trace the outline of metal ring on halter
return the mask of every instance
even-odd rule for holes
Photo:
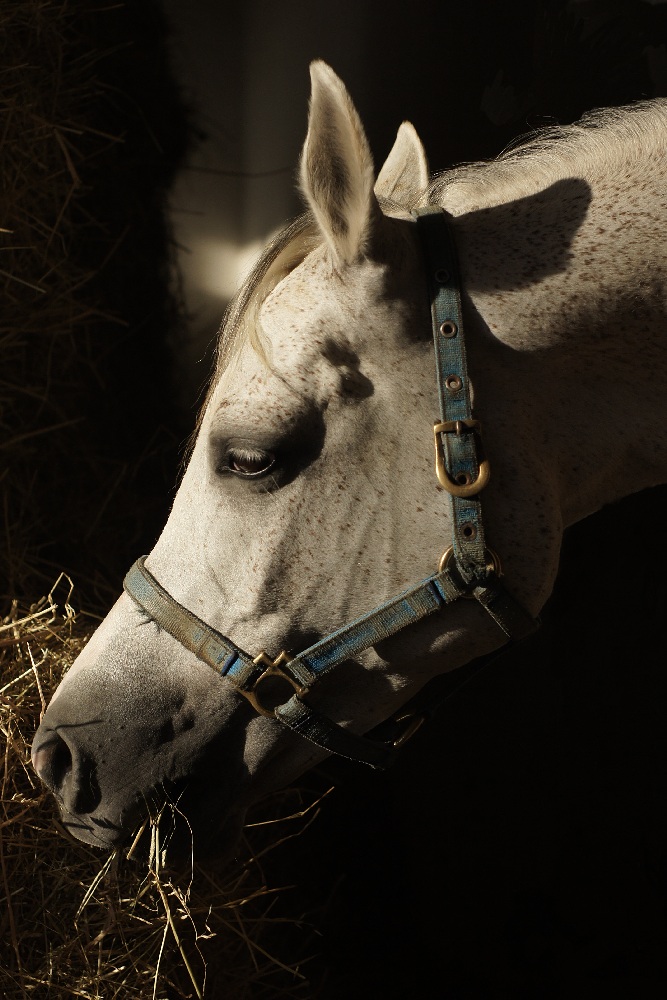
[[[488,560],[486,568],[489,573],[494,572],[498,577],[503,576],[501,560],[495,551],[487,546],[485,551]],[[447,568],[449,563],[454,556],[454,546],[449,546],[442,555],[438,567],[438,572],[443,572]],[[470,595],[461,595],[464,596],[472,596]]]
[[[279,667],[281,663],[288,664],[292,658],[283,650],[273,661],[265,652],[261,652],[252,662],[257,665],[266,665],[266,668],[255,681],[250,689],[238,688],[239,692],[248,700],[258,713],[266,717],[274,718],[274,709],[266,707],[259,699],[257,690],[262,681],[271,678],[278,678],[288,683],[299,697],[307,693],[307,688],[299,684],[297,680]]]

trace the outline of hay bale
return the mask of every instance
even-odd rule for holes
[[[0,727],[3,755],[0,785],[0,996],[5,1000],[82,998],[86,1000],[216,997],[238,1000],[270,996],[306,996],[307,980],[296,965],[290,966],[271,955],[272,906],[277,892],[266,886],[259,858],[273,843],[299,830],[304,822],[300,815],[285,828],[266,815],[254,830],[253,847],[247,846],[246,861],[233,871],[197,868],[179,876],[167,869],[160,845],[160,822],[152,822],[150,861],[136,857],[135,843],[108,856],[73,840],[58,823],[56,806],[30,767],[30,744],[41,714],[61,678],[86,641],[92,629],[79,625],[70,606],[71,584],[62,576],[49,595],[23,612],[15,601],[10,614],[0,624]],[[294,807],[288,794],[279,802],[283,815]],[[306,824],[315,810],[306,808]]]
[[[165,342],[179,322],[178,306],[169,287],[170,247],[165,208],[169,185],[187,146],[187,123],[167,66],[160,10],[156,3],[99,5],[92,0],[0,0],[0,419],[0,608],[17,595],[27,598],[48,588],[58,565],[76,573],[79,589],[100,608],[109,603],[126,567],[163,521],[177,465],[177,441],[182,435],[169,401],[169,355]]]

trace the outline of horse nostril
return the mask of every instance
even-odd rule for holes
[[[32,751],[32,757],[33,767],[42,781],[51,791],[56,792],[60,791],[72,769],[72,756],[69,748],[65,741],[57,734],[53,734],[47,741]]]

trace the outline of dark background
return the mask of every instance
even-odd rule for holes
[[[418,126],[434,169],[497,153],[519,135],[546,124],[570,122],[591,108],[667,94],[667,6],[627,0],[575,3],[381,3],[191,4],[192,18],[217,42],[214,63],[228,81],[215,123],[170,71],[193,43],[181,44],[175,6],[146,2],[88,12],[71,27],[73,53],[96,50],[94,99],[76,112],[122,139],[101,156],[82,158],[85,195],[77,204],[79,234],[70,251],[96,266],[89,284],[98,311],[113,314],[114,323],[100,319],[73,353],[64,390],[51,387],[50,405],[83,418],[77,427],[13,454],[3,481],[22,485],[6,494],[5,509],[31,510],[25,558],[8,560],[2,595],[35,599],[61,567],[74,576],[82,605],[101,612],[119,589],[125,568],[152,545],[166,516],[178,474],[179,450],[194,422],[196,387],[204,378],[213,326],[204,332],[171,278],[175,258],[165,200],[175,175],[221,135],[223,159],[212,169],[234,184],[234,212],[221,222],[240,245],[263,237],[299,204],[289,190],[305,123],[309,58],[326,57],[350,87],[380,164],[403,117]],[[337,782],[318,822],[271,860],[270,878],[297,886],[278,903],[288,915],[305,915],[304,929],[280,942],[286,958],[315,951],[310,992],[327,997],[437,997],[445,1000],[651,998],[667,987],[667,895],[664,619],[666,614],[664,488],[616,504],[567,532],[559,581],[538,635],[476,674],[474,665],[459,674],[437,720],[415,738],[392,773],[383,777],[332,761],[304,781],[311,792]],[[264,171],[279,179],[261,190],[245,175]],[[181,373],[194,341],[200,361],[194,372]],[[92,214],[103,222],[91,232],[82,222]],[[182,393],[181,374],[192,388]]]

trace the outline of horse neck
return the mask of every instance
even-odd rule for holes
[[[478,399],[489,393],[497,405],[513,411],[518,427],[531,420],[536,461],[551,463],[564,525],[570,524],[606,504],[632,492],[667,481],[667,329],[667,242],[656,206],[664,205],[665,167],[651,171],[645,162],[632,177],[624,174],[586,181],[590,199],[579,223],[568,230],[567,218],[573,219],[582,194],[581,181],[559,182],[555,207],[546,198],[532,218],[529,201],[517,227],[512,228],[510,205],[458,218],[464,282],[479,318],[476,354],[495,359]],[[565,218],[561,233],[552,231],[558,212]],[[499,381],[511,386],[510,392],[498,390]]]

